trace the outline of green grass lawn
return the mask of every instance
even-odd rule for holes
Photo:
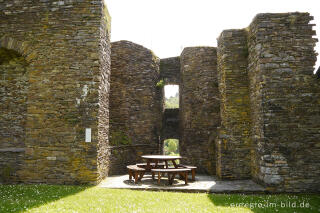
[[[320,195],[315,195],[230,195],[216,194],[194,193],[153,192],[126,190],[106,189],[97,187],[81,186],[66,186],[44,185],[0,185],[0,212],[63,212],[86,212],[90,213],[99,212],[198,212],[278,212],[320,212]],[[304,204],[305,208],[292,208],[295,202],[296,206]],[[237,207],[234,205],[245,205],[243,204],[252,205],[247,207]],[[288,207],[290,201],[291,207]]]

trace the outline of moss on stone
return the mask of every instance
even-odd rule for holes
[[[110,136],[110,145],[117,146],[124,145],[128,145],[132,144],[132,141],[130,137],[124,132],[120,130],[116,131],[111,131]]]
[[[107,29],[110,34],[111,30],[111,17],[106,4],[104,4],[103,11],[103,18],[107,24]]]
[[[23,59],[23,57],[18,53],[16,51],[3,48],[0,48],[0,65],[3,64],[8,63],[13,60],[17,61],[17,60],[19,61]]]
[[[2,181],[4,182],[8,182],[10,179],[11,173],[12,175],[12,171],[13,169],[9,166],[7,166],[3,168],[0,174],[1,176]]]

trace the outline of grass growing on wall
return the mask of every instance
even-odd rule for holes
[[[99,212],[198,212],[272,212],[318,212],[320,205],[320,195],[253,195],[223,194],[189,193],[167,192],[154,192],[114,189],[106,189],[98,187],[80,186],[31,185],[0,185],[0,212],[33,212],[45,212],[49,213],[54,212],[88,212],[92,213]],[[300,206],[303,202],[306,207],[288,207],[294,203]],[[244,207],[243,204],[252,204],[252,206]],[[268,207],[257,206],[260,205],[268,205]],[[269,206],[275,203],[277,207]],[[240,203],[243,206],[239,207]]]

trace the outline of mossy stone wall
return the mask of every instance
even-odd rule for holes
[[[162,131],[161,138],[163,144],[165,139],[180,139],[179,123],[179,116],[180,112],[179,108],[174,108],[170,109],[165,109],[163,115],[162,114],[163,120]]]
[[[159,67],[160,59],[149,50],[140,45],[127,41],[112,42],[111,55],[111,73],[110,118],[110,141],[109,145],[110,155],[110,175],[115,174],[124,174],[127,172],[126,165],[142,162],[141,154],[155,154],[159,152],[162,117],[162,94],[163,88],[156,86],[160,78]]]
[[[258,14],[247,29],[223,31],[218,40],[218,47],[186,47],[180,56],[160,60],[150,50],[128,41],[114,42],[110,49],[110,17],[103,0],[91,1],[87,0],[71,1],[67,0],[53,1],[0,1],[0,182],[48,183],[60,184],[97,183],[108,175],[126,172],[125,166],[139,162],[142,154],[157,154],[161,152],[161,131],[171,118],[175,119],[173,127],[179,134],[180,154],[185,157],[182,163],[198,166],[198,173],[216,174],[223,179],[238,179],[251,178],[267,187],[268,191],[288,192],[319,191],[320,161],[320,82],[313,73],[316,56],[314,50],[315,42],[313,26],[310,21],[314,18],[307,13]],[[172,115],[163,115],[163,88],[164,84],[180,84],[180,97],[179,122],[176,109]],[[92,128],[91,143],[85,143],[85,128]],[[110,61],[113,69],[110,74]],[[112,109],[109,116],[109,104]]]
[[[171,57],[169,58],[165,58],[160,60],[160,77],[164,82],[167,86],[169,84],[172,85],[179,85],[180,83],[180,57]]]
[[[223,179],[246,179],[251,177],[250,170],[250,153],[251,145],[250,128],[251,124],[250,115],[249,84],[247,69],[247,58],[248,54],[247,39],[247,34],[246,30],[224,30],[218,39],[218,68],[220,99],[221,124],[218,137],[216,141],[217,159],[217,176]]]
[[[181,161],[184,163],[194,165],[198,167],[197,171],[200,173],[215,174],[215,153],[214,140],[217,134],[217,128],[220,123],[220,106],[217,71],[217,49],[213,47],[189,47],[184,49],[180,56],[181,68],[180,98],[179,102],[180,106],[180,139],[179,143],[180,149],[180,154],[186,158]]]
[[[252,175],[255,180],[267,186],[270,191],[289,191],[293,192],[310,191],[319,191],[320,181],[320,144],[319,140],[320,126],[320,111],[319,104],[320,86],[319,81],[313,73],[316,56],[314,49],[316,39],[312,36],[316,34],[309,22],[314,18],[307,13],[296,13],[270,14],[257,14],[250,26],[248,42],[249,46],[249,69],[252,122],[253,153],[252,164]]]
[[[105,173],[99,171],[105,169],[107,165],[98,159],[98,144],[102,147],[108,140],[108,117],[101,116],[101,111],[108,112],[108,79],[109,73],[108,56],[110,47],[108,43],[109,35],[108,20],[105,6],[102,0],[92,2],[88,0],[80,1],[37,1],[30,0],[26,1],[0,1],[0,47],[15,51],[24,57],[28,64],[27,74],[28,90],[24,95],[27,100],[25,128],[25,147],[23,163],[17,174],[20,178],[12,181],[58,183],[72,184],[77,183],[94,183],[102,179]],[[92,128],[92,143],[85,143],[85,128]],[[98,125],[103,119],[104,127],[98,129]],[[23,93],[17,88],[16,93]],[[13,142],[7,141],[8,145]]]
[[[316,39],[312,38],[315,33],[310,22],[314,18],[307,13],[293,13],[271,14],[267,13],[257,15],[247,29],[237,30],[225,30],[218,39],[218,56],[219,86],[221,97],[221,125],[216,143],[217,151],[217,174],[220,178],[231,179],[252,178],[256,181],[266,186],[268,191],[288,192],[319,191],[319,137],[319,96],[320,88],[318,80],[313,73],[316,56],[314,49]]]
[[[27,119],[27,107],[28,81],[28,65],[23,56],[22,56],[15,51],[2,48],[0,48],[0,124],[0,182],[18,181],[20,179],[17,173],[21,168],[23,164],[25,145],[26,131],[25,127]]]

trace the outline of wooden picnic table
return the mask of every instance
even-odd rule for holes
[[[156,173],[158,174],[158,183],[160,183],[161,176],[167,174],[169,183],[170,185],[173,184],[173,181],[176,175],[179,174],[180,178],[184,178],[186,185],[188,182],[188,172],[192,172],[192,180],[195,180],[195,171],[196,167],[194,166],[188,166],[180,164],[178,164],[174,161],[184,158],[180,156],[158,155],[144,155],[140,157],[144,159],[148,162],[146,163],[141,163],[134,165],[129,165],[127,166],[129,174],[129,179],[131,180],[133,176],[135,179],[135,183],[142,179],[146,171],[147,172],[151,172],[153,181]],[[169,168],[169,163],[167,163],[171,161],[174,167]],[[164,162],[165,164],[162,163]]]
[[[147,163],[146,170],[149,171],[152,169],[157,168],[159,162],[165,162],[165,168],[167,169],[169,168],[168,163],[168,161],[171,161],[174,167],[177,168],[178,168],[178,166],[175,161],[179,159],[181,159],[184,157],[178,156],[160,155],[142,155],[144,156],[140,156],[144,159],[146,159]],[[151,166],[151,163],[155,163],[155,165],[153,166]]]

